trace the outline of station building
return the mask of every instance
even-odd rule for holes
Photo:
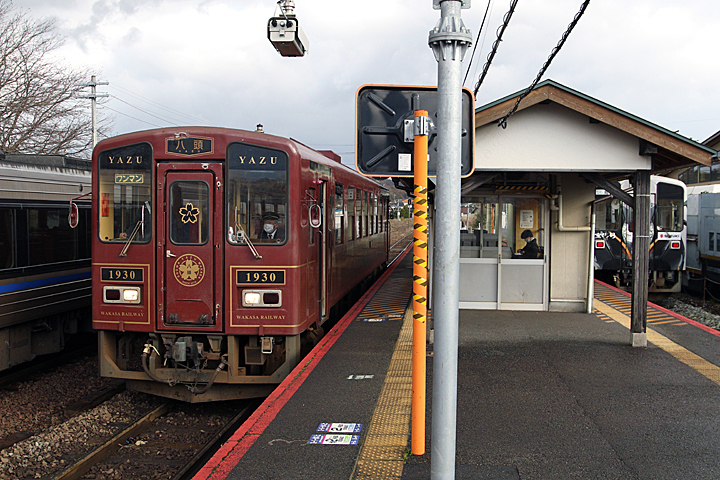
[[[649,183],[649,175],[663,175],[696,165],[709,166],[715,150],[643,119],[548,79],[539,84],[521,101],[517,110],[503,128],[497,124],[514,106],[522,91],[475,109],[475,169],[473,175],[462,179],[459,308],[468,309],[556,311],[591,311],[593,294],[593,239],[591,209],[597,186],[637,177]],[[526,244],[521,234],[530,229],[542,252],[537,259],[512,258]]]

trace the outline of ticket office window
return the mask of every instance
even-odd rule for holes
[[[503,258],[521,258],[522,251],[527,244],[524,232],[530,231],[542,253],[545,239],[545,234],[540,222],[543,212],[542,200],[534,198],[486,196],[479,197],[463,197],[461,204],[461,223],[460,227],[461,257],[468,258],[495,258],[499,255]]]
[[[99,195],[96,200],[100,202],[98,225],[98,234],[102,242],[126,242],[129,238],[133,242],[148,243],[152,236],[152,200],[151,196],[152,176],[152,149],[150,145],[142,143],[103,151],[98,156]]]

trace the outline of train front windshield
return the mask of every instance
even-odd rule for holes
[[[228,148],[228,179],[227,183],[228,199],[228,239],[230,243],[244,244],[246,236],[254,243],[271,244],[283,244],[287,240],[288,210],[287,202],[288,176],[288,155],[283,151],[234,142]]]
[[[104,151],[98,154],[99,194],[99,211],[98,226],[100,239],[105,242],[127,242],[129,238],[134,242],[146,243],[150,240],[152,233],[151,210],[152,160],[152,148],[147,144],[138,144]]]
[[[658,183],[655,210],[655,225],[658,231],[673,231],[678,232],[683,230],[684,226],[684,191],[681,186],[664,183]]]

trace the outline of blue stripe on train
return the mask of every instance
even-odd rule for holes
[[[73,274],[53,277],[5,285],[0,285],[0,293],[7,293],[32,288],[40,287],[89,278],[91,277],[90,271]]]

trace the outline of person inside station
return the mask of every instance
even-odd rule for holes
[[[280,243],[285,239],[284,227],[278,227],[279,216],[275,213],[271,212],[266,212],[263,216],[263,228],[258,237],[259,239],[273,241]]]
[[[521,233],[521,238],[526,241],[526,245],[523,249],[519,249],[516,258],[533,259],[537,259],[539,255],[539,248],[531,230],[527,229]]]

